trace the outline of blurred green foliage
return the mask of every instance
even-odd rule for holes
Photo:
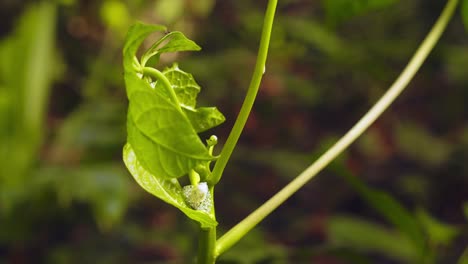
[[[0,137],[2,148],[0,166],[2,170],[0,177],[1,188],[0,193],[3,209],[8,210],[16,201],[27,194],[23,184],[28,181],[27,176],[30,172],[31,167],[35,165],[44,134],[45,108],[49,99],[50,87],[53,77],[55,63],[48,63],[54,60],[54,50],[56,7],[51,3],[40,3],[27,9],[19,20],[17,26],[11,36],[1,42],[0,53],[2,60],[0,72],[2,92],[2,107],[1,120],[2,133]]]
[[[124,90],[120,51],[127,28],[136,20],[167,25],[172,30],[182,31],[202,46],[202,52],[190,56],[178,54],[160,57],[166,66],[177,59],[186,70],[192,73],[204,91],[200,104],[217,105],[227,118],[227,123],[214,131],[223,143],[241,104],[255,59],[265,2],[241,0],[165,1],[139,1],[106,0],[102,1],[0,1],[2,20],[0,30],[0,263],[189,263],[194,255],[196,227],[179,212],[141,191],[124,168],[121,159],[122,146],[126,140],[125,123],[127,103]],[[410,263],[423,257],[426,263],[467,263],[468,132],[466,103],[468,78],[467,0],[463,0],[460,9],[461,17],[455,17],[443,38],[407,91],[366,134],[330,167],[271,216],[253,233],[219,260],[225,263]],[[221,229],[229,228],[277,191],[347,130],[381,95],[403,67],[440,12],[444,2],[373,0],[280,0],[265,77],[256,105],[234,158],[217,190],[216,206]]]
[[[461,13],[464,24],[466,29],[468,30],[468,1],[466,0],[462,0],[461,3]]]

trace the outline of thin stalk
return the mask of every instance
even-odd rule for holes
[[[349,146],[353,142],[384,112],[409,83],[428,55],[437,42],[453,14],[457,4],[458,0],[449,0],[444,9],[441,15],[412,58],[406,67],[389,89],[373,107],[334,145],[317,160],[290,183],[260,207],[235,226],[217,241],[216,248],[216,256],[220,255],[236,243],[248,232],[293,194],[315,176]]]
[[[214,228],[205,229],[201,229],[201,233],[199,239],[198,258],[197,263],[202,264],[211,264],[215,263],[215,259],[216,259],[214,254],[215,252],[216,234],[216,227],[212,227]]]
[[[277,4],[277,0],[269,0],[265,16],[258,54],[255,67],[249,87],[244,101],[236,121],[217,161],[213,170],[211,178],[209,181],[211,185],[215,185],[219,181],[229,159],[235,147],[245,125],[255,100],[261,81],[263,73],[264,74],[271,32],[276,8]]]
[[[163,86],[169,91],[171,98],[180,111],[181,110],[179,101],[175,92],[170,82],[164,74],[158,70],[150,67],[143,67],[143,74],[146,75],[150,76],[154,78],[158,81],[162,82]]]

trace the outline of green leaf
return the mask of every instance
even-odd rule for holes
[[[168,29],[161,25],[150,25],[139,22],[131,26],[127,34],[123,51],[123,55],[124,67],[125,73],[130,72],[136,72],[141,68],[136,57],[136,53],[141,44],[147,36],[148,37],[151,33],[158,32],[164,32]]]
[[[158,79],[155,83],[150,84],[146,78],[142,79],[142,68],[135,56],[139,46],[146,37],[153,32],[165,30],[164,26],[154,26],[138,23],[130,28],[124,48],[124,57],[125,79],[127,94],[130,102],[127,125],[128,135],[128,141],[132,146],[143,167],[155,176],[167,179],[181,177],[199,164],[204,163],[213,159],[205,145],[201,141],[191,123],[174,98],[170,96],[172,91]],[[180,83],[180,90],[193,94],[193,101],[191,105],[195,104],[195,99],[200,87],[193,81]],[[178,43],[186,43],[176,37],[170,45],[171,41],[162,46],[164,52],[176,49]],[[197,89],[191,92],[189,88]],[[150,85],[154,84],[154,88]]]
[[[368,221],[347,216],[334,216],[328,221],[327,232],[327,236],[331,244],[336,247],[343,247],[370,253],[379,253],[407,263],[415,263],[418,258],[418,254],[415,250],[414,245],[404,236],[395,231],[389,230],[384,227]]]
[[[196,132],[199,133],[219,125],[225,121],[224,115],[215,107],[206,107],[196,108],[196,98],[201,89],[194,79],[192,75],[179,69],[176,63],[173,67],[166,69],[163,73],[171,83],[184,113],[187,116]],[[162,87],[160,88],[158,84],[155,89],[162,89]]]
[[[143,167],[155,176],[165,178],[174,178],[181,177],[199,164],[204,163],[213,159],[205,145],[202,142],[188,119],[179,108],[176,107],[166,96],[161,89],[154,89],[145,81],[135,76],[129,76],[127,84],[134,87],[130,96],[130,101],[127,125],[128,135],[128,141],[133,147]]]
[[[164,201],[178,208],[190,218],[200,223],[202,228],[210,228],[216,226],[217,224],[216,220],[210,215],[202,211],[195,210],[189,207],[185,202],[182,192],[182,188],[176,179],[165,180],[151,174],[142,167],[130,144],[126,144],[123,150],[124,161],[128,169],[139,185],[152,194]]]
[[[156,42],[142,57],[142,64],[136,57],[137,48],[150,33],[164,29],[160,27],[152,27],[140,23],[131,28],[128,34],[124,49],[125,84],[129,103],[127,119],[127,144],[124,149],[124,160],[129,170],[140,185],[146,190],[164,201],[177,207],[191,218],[201,223],[202,227],[211,227],[217,224],[211,212],[211,207],[213,203],[211,193],[207,193],[208,185],[200,192],[192,186],[181,188],[177,179],[187,174],[193,169],[207,166],[215,158],[211,155],[208,147],[202,142],[197,133],[218,124],[224,120],[224,116],[214,108],[206,108],[196,109],[196,99],[201,87],[196,83],[191,74],[181,71],[176,65],[161,72],[155,69],[144,66],[148,59],[166,52],[200,49],[193,41],[189,40],[180,32],[169,33]]]
[[[219,125],[225,121],[224,115],[215,107],[202,107],[195,109],[183,108],[185,114],[186,114],[197,133],[202,132]]]
[[[105,0],[102,4],[100,10],[100,14],[101,18],[107,27],[113,30],[117,33],[125,32],[125,31],[129,24],[130,20],[130,16],[128,8],[122,1],[116,0]]]
[[[464,25],[466,30],[468,31],[468,0],[462,0],[461,7],[461,14]]]
[[[141,59],[141,64],[144,66],[151,57],[156,56],[157,60],[156,59],[156,63],[159,59],[160,54],[165,53],[171,52],[186,51],[198,51],[202,48],[193,41],[187,38],[183,33],[176,31],[167,34],[162,38],[152,45],[144,54]]]
[[[196,100],[197,96],[201,89],[199,85],[195,81],[192,75],[183,71],[179,69],[177,64],[174,64],[173,66],[164,70],[163,73],[170,82],[177,96],[179,102],[182,107],[192,108],[196,108]],[[156,89],[160,89],[158,84]]]

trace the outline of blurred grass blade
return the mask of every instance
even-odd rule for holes
[[[7,113],[6,118],[1,120],[2,130],[0,141],[2,148],[0,155],[0,166],[2,170],[0,174],[0,204],[8,208],[14,200],[10,195],[15,196],[27,192],[23,185],[31,168],[37,161],[37,152],[41,144],[44,133],[45,118],[51,85],[55,72],[55,39],[56,5],[53,1],[40,1],[29,6],[17,22],[18,23],[11,37],[2,40],[0,47],[1,64],[0,69],[0,80],[2,93],[9,102],[4,102],[4,109]]]
[[[418,254],[414,247],[413,243],[405,236],[393,231],[388,230],[384,227],[371,222],[360,219],[347,216],[335,216],[328,220],[327,231],[327,235],[330,243],[335,247],[342,247],[370,253],[379,253],[406,263],[415,263],[418,257]]]
[[[367,186],[361,181],[346,170],[342,168],[340,169],[334,167],[338,174],[344,178],[360,195],[368,204],[401,232],[408,237],[419,251],[422,256],[425,249],[425,238],[421,227],[416,219],[411,212],[410,212],[395,199],[392,196],[385,192],[373,189]]]
[[[468,0],[462,0],[461,7],[461,12],[462,20],[464,24],[466,30],[468,33]]]
[[[456,237],[460,234],[460,230],[456,227],[442,222],[428,214],[428,212],[423,209],[417,209],[416,215],[424,228],[428,236],[429,244],[434,247],[443,246],[450,246]]]
[[[361,15],[369,11],[380,9],[387,7],[392,4],[393,4],[399,0],[324,0],[324,7],[327,19],[330,24],[334,25],[356,16]]]

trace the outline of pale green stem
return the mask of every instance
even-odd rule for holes
[[[265,71],[265,67],[273,22],[277,4],[277,0],[270,0],[266,10],[262,32],[258,54],[256,63],[251,81],[244,101],[236,121],[226,142],[223,148],[219,158],[216,162],[211,178],[209,181],[211,185],[215,185],[219,181],[229,159],[235,147],[245,125],[255,100],[261,82],[262,76]]]
[[[170,82],[164,74],[158,70],[150,67],[144,67],[143,70],[143,74],[155,78],[157,81],[162,83],[166,90],[168,90],[173,101],[173,102],[180,111],[182,111],[180,105],[179,101],[175,92]]]
[[[216,233],[216,227],[212,227],[214,228],[205,229],[201,229],[201,233],[199,239],[199,243],[197,264],[214,264],[216,259],[214,253],[215,253]]]
[[[453,14],[457,4],[457,0],[450,0],[446,5],[441,15],[404,70],[388,90],[382,97],[340,140],[327,151],[315,162],[299,175],[291,182],[269,200],[239,223],[218,240],[216,246],[216,256],[220,255],[236,243],[248,232],[293,194],[315,176],[349,146],[353,142],[384,112],[407,85],[420,67],[440,37],[448,22]]]

